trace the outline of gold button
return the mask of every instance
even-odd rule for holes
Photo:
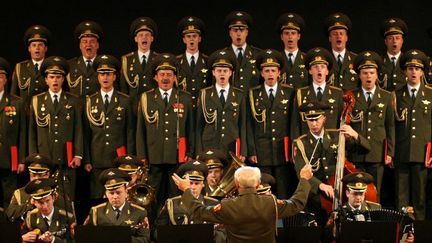
[[[368,139],[370,139],[370,136],[367,136]]]
[[[417,136],[413,135],[412,134],[412,138],[415,138]]]
[[[224,134],[222,132],[221,137],[224,137]]]
[[[109,137],[109,134],[106,134],[106,137]]]
[[[275,120],[272,120],[272,123],[275,123]]]
[[[109,145],[109,142],[104,143],[107,145]]]
[[[371,123],[371,120],[368,120],[368,123]]]
[[[109,120],[109,117],[106,117],[106,120]]]
[[[165,137],[165,140],[168,140],[168,137]]]
[[[272,132],[275,132],[275,129],[272,129]]]
[[[277,139],[274,137],[271,139],[274,141]]]
[[[165,113],[165,116],[168,116],[168,113]]]
[[[167,121],[165,121],[165,124],[169,124],[169,122]]]
[[[220,128],[223,130],[226,128],[223,126]]]

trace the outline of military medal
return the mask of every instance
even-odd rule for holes
[[[71,114],[67,113],[66,120],[70,120],[70,115]]]
[[[41,111],[44,112],[46,110],[44,104],[42,104]]]

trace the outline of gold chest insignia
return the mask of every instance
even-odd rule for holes
[[[335,144],[332,144],[330,147],[335,150],[339,147]]]
[[[207,73],[208,69],[201,69],[202,74],[203,73]]]
[[[231,102],[232,106],[237,107],[238,105],[238,103],[236,102]]]
[[[429,105],[431,102],[427,100],[422,100],[422,103],[425,105]]]
[[[283,104],[287,104],[289,100],[285,99],[284,99],[280,102]]]
[[[129,218],[128,220],[124,221],[127,225],[133,225],[131,224],[135,221],[131,221]]]
[[[114,108],[119,112],[121,112],[124,108],[120,106],[116,107],[118,108]]]
[[[67,105],[66,103],[65,108],[68,109],[72,108],[72,106],[68,104]]]
[[[383,103],[379,103],[378,106],[379,108],[383,108],[385,105]]]
[[[331,98],[327,101],[332,104],[333,103],[336,101],[332,98]]]

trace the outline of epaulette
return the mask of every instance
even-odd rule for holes
[[[34,95],[36,97],[42,96],[46,94],[46,92],[44,92]]]
[[[342,88],[329,85],[329,87],[330,89],[343,91]]]
[[[184,54],[179,54],[181,55],[177,55],[176,58],[176,59],[180,60],[178,59],[182,59],[183,55]]]
[[[117,91],[117,93],[121,96],[126,97],[124,98],[129,98],[129,95],[126,94],[120,91]]]
[[[103,202],[105,203],[102,203],[98,205],[92,207],[92,209],[96,210],[97,209],[103,207],[105,207],[107,204],[107,202]]]
[[[200,90],[208,90],[213,88],[215,86],[211,86],[203,88]]]
[[[62,209],[59,209],[58,213],[63,216],[67,216],[69,218],[74,218],[74,217],[73,213],[69,212],[68,211],[66,215],[66,210]]]
[[[258,85],[256,86],[250,89],[254,90],[257,90],[263,87],[261,86],[263,85]]]
[[[142,211],[146,211],[145,208],[142,207],[138,205],[131,203],[131,205],[130,203],[131,207],[133,207]]]
[[[358,55],[358,54],[351,51],[349,51],[349,54],[353,55],[354,57]]]
[[[131,52],[126,54],[125,54],[121,57],[123,58],[124,57],[128,57],[133,55],[134,53],[135,52]]]
[[[95,93],[89,95],[88,98],[92,98],[94,96],[98,94],[97,90]]]
[[[332,129],[326,129],[326,131],[331,132],[338,132],[338,129],[330,128]]]
[[[68,92],[64,92],[67,94],[75,98],[79,98],[77,97],[79,96],[73,93]]]
[[[19,65],[20,65],[28,63],[30,60],[26,60],[22,61],[16,64]]]
[[[203,58],[208,58],[208,55],[204,54],[199,54],[202,55]]]
[[[212,197],[204,196],[204,199],[211,201],[218,202],[220,201]]]
[[[380,91],[381,91],[385,94],[389,95],[392,93],[389,91],[384,89],[380,89]]]
[[[428,84],[424,86],[426,87],[424,88],[432,90],[432,88],[430,84]]]
[[[181,195],[177,196],[170,198],[169,199],[173,200],[177,199],[181,199]]]
[[[155,91],[155,89],[153,88],[147,91],[144,92],[148,94],[149,94]]]
[[[235,87],[232,87],[234,91],[240,92],[243,93],[243,90],[239,88]]]
[[[368,204],[369,204],[377,206],[382,206],[378,203],[366,200],[364,201]]]
[[[255,51],[259,51],[258,52],[262,50],[262,49],[259,48],[252,45],[250,45],[250,48]]]
[[[302,90],[307,90],[311,87],[309,86],[304,86],[306,87],[302,87],[298,89],[299,91]]]
[[[281,84],[280,83],[281,87],[288,88],[293,88],[293,86],[289,84]]]
[[[9,94],[9,96],[15,99],[19,100],[23,99],[22,98],[18,96],[13,94]]]
[[[28,213],[29,216],[33,214],[35,214],[39,212],[39,209],[37,208],[35,208],[30,211]]]
[[[178,90],[179,92],[179,94],[186,94],[191,95],[191,93],[185,90]]]
[[[296,142],[296,140],[302,140],[302,139],[307,137],[307,134],[304,134],[300,136],[295,139],[294,138],[294,142]]]

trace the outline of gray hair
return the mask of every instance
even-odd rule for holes
[[[256,186],[260,183],[261,173],[259,168],[255,167],[246,166],[242,166],[235,171],[234,175],[235,181],[239,184],[241,188],[256,188]]]

